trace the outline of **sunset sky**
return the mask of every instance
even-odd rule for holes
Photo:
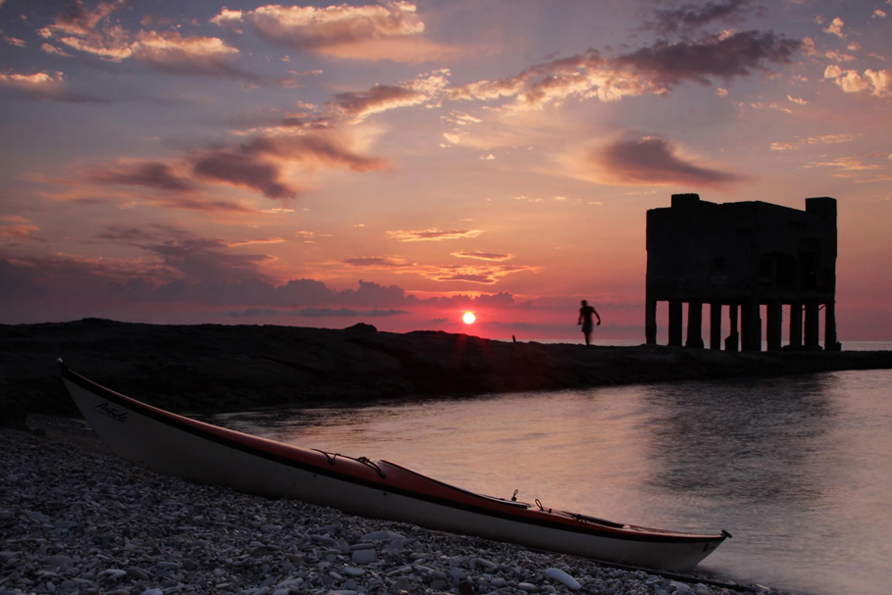
[[[499,338],[582,338],[575,321],[580,298],[595,304],[604,321],[595,338],[644,339],[645,212],[669,204],[671,193],[696,192],[712,203],[757,200],[803,209],[805,197],[830,196],[839,200],[838,327],[840,340],[892,340],[892,48],[892,0],[718,0],[713,2],[464,0],[333,4],[143,0],[100,2],[0,0],[0,323],[59,321],[89,316],[162,323],[278,324],[342,328],[362,321],[392,331],[435,329]],[[478,316],[473,326],[460,321],[468,309]]]

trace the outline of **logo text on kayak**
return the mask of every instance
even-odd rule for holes
[[[117,421],[123,423],[127,420],[128,413],[112,406],[107,403],[101,403],[93,407],[94,411],[105,415]]]

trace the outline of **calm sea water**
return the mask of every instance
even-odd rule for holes
[[[462,487],[506,498],[519,488],[519,499],[625,522],[679,530],[716,531],[724,528],[734,535],[698,568],[715,576],[813,594],[886,594],[892,582],[892,370],[839,372],[797,377],[671,384],[384,403],[357,409],[323,408],[226,414],[213,417],[212,422],[302,446],[390,460]]]

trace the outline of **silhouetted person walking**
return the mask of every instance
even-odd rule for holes
[[[582,331],[584,335],[586,345],[590,345],[590,339],[593,328],[593,323],[592,316],[594,315],[597,319],[597,325],[600,326],[601,322],[600,316],[594,307],[588,305],[586,300],[582,300],[577,324],[582,325]]]

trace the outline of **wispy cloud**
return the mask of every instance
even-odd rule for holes
[[[53,55],[70,58],[72,55],[59,48],[48,43],[43,43],[41,46],[41,51]]]
[[[865,159],[877,159],[882,157],[879,155],[870,155],[866,156],[851,156],[841,157],[828,161],[817,161],[801,166],[803,168],[831,168],[837,171],[831,175],[835,177],[851,177],[856,176],[864,172],[869,172],[885,168],[875,163],[865,162]]]
[[[496,263],[488,264],[421,264],[407,261],[398,257],[359,257],[341,261],[351,266],[373,270],[384,270],[395,273],[407,274],[415,274],[427,279],[439,282],[450,282],[457,281],[490,285],[496,283],[504,277],[514,273],[536,271],[536,267],[525,265],[513,265]]]
[[[230,241],[225,244],[229,248],[246,246],[251,245],[274,244],[280,244],[285,242],[285,240],[281,238],[276,237],[274,238],[259,239],[235,241]]]
[[[191,238],[183,240],[168,240],[159,244],[143,246],[144,249],[160,258],[164,266],[175,271],[184,278],[193,281],[204,280],[232,282],[248,278],[269,279],[268,275],[263,272],[260,265],[270,258],[264,254],[234,254],[229,252],[227,244],[224,240],[213,238]]]
[[[269,308],[248,308],[248,309],[226,312],[225,315],[235,318],[247,318],[288,316],[322,318],[332,317],[337,318],[370,318],[397,316],[408,314],[408,311],[392,309],[387,310],[373,309],[362,310],[347,308],[305,308],[294,310],[285,310]]]
[[[663,34],[673,34],[678,33],[689,34],[714,22],[729,24],[737,23],[743,20],[742,14],[753,5],[752,0],[729,0],[725,2],[708,2],[702,5],[686,4],[674,9],[659,9],[655,10],[656,23],[650,26]]]
[[[30,74],[9,72],[0,74],[0,89],[7,89],[24,96],[40,100],[56,101],[74,103],[90,103],[103,102],[103,100],[73,91],[64,80],[64,76],[62,72],[49,73],[45,72],[38,72]]]
[[[131,245],[137,245],[171,239],[186,239],[192,236],[188,231],[174,226],[153,222],[140,226],[134,226],[119,224],[108,224],[103,231],[95,235],[95,239]]]
[[[387,256],[369,256],[365,257],[346,258],[341,262],[353,267],[380,269],[401,269],[414,267],[415,265],[409,261],[399,257]]]
[[[361,172],[375,171],[387,167],[388,163],[382,159],[360,154],[349,147],[342,137],[335,134],[316,134],[302,133],[297,135],[265,137],[261,135],[245,142],[226,145],[219,145],[189,153],[177,159],[158,161],[121,160],[89,167],[81,176],[83,180],[93,183],[136,186],[179,194],[194,193],[206,183],[221,184],[254,190],[271,199],[293,199],[310,187],[293,179],[294,173],[313,171],[320,168],[333,168]]]
[[[353,123],[362,121],[370,115],[402,107],[414,106],[436,101],[448,84],[449,71],[444,69],[417,77],[394,86],[378,85],[365,91],[337,93],[326,105],[333,115],[343,117]]]
[[[648,136],[640,138],[621,139],[596,149],[589,151],[584,162],[592,169],[583,174],[591,180],[602,184],[625,185],[680,185],[698,187],[719,187],[742,181],[742,177],[736,174],[704,166],[683,155],[674,144],[660,137]]]
[[[167,163],[154,161],[141,161],[119,160],[113,163],[96,166],[85,175],[87,179],[99,183],[138,186],[173,192],[191,192],[197,189],[197,185],[180,172],[176,172],[173,166]]]
[[[431,241],[441,241],[476,237],[483,233],[483,230],[443,230],[436,228],[429,228],[421,230],[401,230],[387,231],[386,234],[392,238],[404,242]]]
[[[500,262],[509,260],[513,258],[513,254],[506,254],[486,252],[476,251],[458,251],[450,254],[453,256],[461,258],[467,258],[488,261]]]
[[[105,3],[101,2],[92,10],[86,10],[81,0],[75,0],[67,10],[58,15],[52,23],[37,31],[44,38],[82,53],[92,55],[106,61],[115,62],[131,59],[144,63],[155,69],[175,74],[200,75],[221,75],[253,80],[256,76],[233,67],[230,61],[239,55],[239,50],[229,45],[220,38],[201,36],[183,36],[179,31],[161,31],[142,29],[133,33],[110,21],[109,15],[127,4],[126,0],[117,0]],[[44,43],[43,50],[48,53],[65,54],[58,47]],[[153,23],[144,19],[147,24]]]
[[[713,77],[729,80],[735,77],[748,76],[752,70],[764,68],[769,63],[786,64],[801,45],[801,41],[786,39],[771,32],[744,31],[729,34],[720,33],[695,42],[670,44],[661,40],[649,48],[643,48],[614,59],[618,64],[631,66],[657,84],[669,88],[683,81],[691,81],[706,84]]]
[[[39,237],[35,236],[36,232],[41,231],[39,227],[35,225],[28,219],[21,216],[13,215],[0,217],[0,238],[14,240],[29,239],[42,241]]]
[[[699,40],[674,43],[659,41],[650,46],[610,58],[602,57],[598,51],[591,49],[582,54],[530,67],[514,76],[492,81],[484,80],[449,89],[447,95],[450,99],[493,101],[509,98],[515,98],[514,108],[538,108],[550,103],[558,103],[571,97],[596,98],[602,101],[617,101],[624,97],[648,94],[666,94],[675,86],[686,80],[708,85],[712,77],[726,80],[747,75],[772,63],[786,64],[801,45],[801,41],[785,39],[770,32],[745,31],[711,35]]]
[[[770,146],[772,150],[797,150],[803,146],[847,143],[851,143],[859,136],[855,134],[829,134],[824,135],[805,137],[801,137],[792,142],[783,143],[779,142],[773,143]]]
[[[453,265],[427,266],[414,271],[423,277],[439,282],[451,282],[456,281],[490,285],[499,282],[503,277],[515,273],[537,271],[536,267],[525,265],[490,264],[488,265]]]

